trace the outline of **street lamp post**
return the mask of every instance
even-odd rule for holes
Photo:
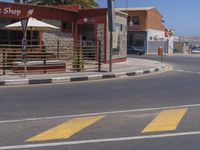
[[[108,10],[109,24],[110,38],[110,56],[109,67],[109,71],[112,72],[112,56],[113,42],[113,36],[112,32],[115,31],[115,15],[114,4],[115,0],[107,0],[108,6]]]
[[[29,19],[32,15],[34,11],[33,9],[29,9],[27,14],[26,17],[21,19],[21,27],[23,32],[22,47],[22,61],[24,64],[24,77],[26,77],[27,71],[27,60],[28,62],[27,57],[27,27],[29,20]]]

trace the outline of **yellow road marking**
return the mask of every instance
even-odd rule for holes
[[[27,140],[26,141],[26,142],[43,141],[53,140],[66,139],[70,137],[78,132],[83,129],[93,124],[103,118],[105,116],[94,116],[92,117],[86,117],[76,118],[66,122],[60,125],[48,130],[33,137]]]
[[[170,131],[176,130],[177,127],[179,123],[180,122],[187,111],[189,109],[183,108],[185,109],[175,109],[162,111],[146,128],[142,131],[142,133],[153,132]]]

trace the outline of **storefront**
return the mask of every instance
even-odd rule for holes
[[[129,13],[128,14],[127,24],[128,26],[128,47],[133,47],[132,49],[136,48],[144,51],[147,53],[157,53],[157,50],[161,45],[164,49],[168,45],[166,36],[165,35],[165,31],[166,27],[163,23],[163,17],[159,11],[154,7],[141,7],[137,8],[120,8],[116,10]],[[167,49],[164,53],[169,53]],[[132,52],[131,51],[130,49],[130,55]]]
[[[59,30],[48,32],[40,32],[35,31],[32,36],[33,44],[39,44],[37,45],[46,44],[56,44],[58,39],[61,44],[65,45],[69,43],[77,43],[83,40],[90,41],[96,43],[101,40],[103,52],[103,58],[104,62],[109,62],[109,41],[108,20],[107,9],[103,8],[93,9],[81,9],[79,5],[46,6],[24,5],[25,4],[12,3],[0,2],[0,44],[21,44],[22,34],[20,31],[9,31],[1,29],[4,26],[20,20],[20,19],[25,17],[29,9],[33,9],[34,11],[32,17],[43,21],[58,27],[61,29]],[[126,61],[127,55],[127,28],[126,24],[127,20],[127,14],[120,12],[116,12],[116,22],[118,26],[117,37],[115,43],[117,43],[117,49],[114,50],[114,62]],[[30,41],[30,34],[28,31],[28,38]]]
[[[134,47],[138,48],[142,50],[146,50],[147,36],[147,32],[143,31],[137,31],[131,32],[132,31],[128,32],[128,46]]]

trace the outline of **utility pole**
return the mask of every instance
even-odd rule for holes
[[[128,13],[128,0],[126,0],[126,13]]]
[[[115,13],[114,4],[115,0],[107,0],[108,6],[108,11],[109,23],[110,39],[110,53],[109,68],[109,72],[112,72],[112,54],[113,52],[112,53],[113,49],[113,33],[112,35],[113,31],[117,30],[116,29],[116,22]]]

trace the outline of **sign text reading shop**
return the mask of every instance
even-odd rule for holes
[[[0,14],[10,15],[14,15],[19,16],[21,14],[21,10],[13,9],[10,7],[6,7],[4,8],[0,8]]]

